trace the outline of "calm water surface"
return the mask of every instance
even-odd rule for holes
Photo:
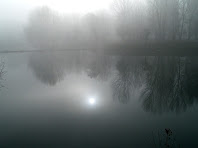
[[[92,53],[82,52],[78,53],[72,52],[61,52],[57,53],[36,53],[4,54],[0,55],[1,61],[1,65],[4,65],[3,71],[6,72],[1,77],[0,82],[3,87],[0,88],[0,144],[3,147],[51,147],[113,147],[125,148],[132,147],[142,148],[146,147],[150,148],[155,147],[153,139],[158,142],[159,135],[163,137],[165,128],[170,128],[176,139],[176,143],[181,145],[181,147],[190,147],[194,148],[198,147],[198,107],[197,103],[198,99],[198,61],[197,57],[135,57],[103,56],[96,55]]]

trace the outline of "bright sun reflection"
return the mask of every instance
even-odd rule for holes
[[[93,98],[89,98],[89,103],[90,105],[94,105],[95,103],[95,99]]]

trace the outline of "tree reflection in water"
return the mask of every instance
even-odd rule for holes
[[[117,74],[115,78],[112,83],[113,90],[113,94],[114,98],[118,99],[119,101],[123,103],[127,103],[130,99],[131,96],[134,92],[135,88],[142,86],[143,78],[144,73],[142,73],[143,68],[142,65],[143,58],[141,57],[136,57],[132,58],[128,57],[121,57],[117,64],[116,63]]]
[[[102,80],[107,80],[108,76],[109,75],[111,70],[111,66],[109,57],[105,56],[97,55],[93,54],[89,54],[85,52],[80,52],[82,53],[76,52],[69,52],[57,53],[53,52],[55,53],[43,53],[32,54],[29,58],[29,66],[32,70],[37,79],[44,83],[48,85],[54,85],[65,78],[65,76],[69,74],[86,72],[89,77],[94,78],[98,78]]]
[[[65,78],[65,74],[77,72],[77,73],[86,72],[90,78],[95,78],[106,81],[111,77],[111,84],[113,92],[113,98],[120,101],[122,103],[128,103],[131,97],[135,95],[135,93],[140,92],[140,97],[143,109],[148,112],[158,113],[169,112],[167,111],[178,112],[185,111],[189,107],[193,105],[197,101],[198,93],[198,60],[194,57],[178,57],[168,56],[146,57],[124,57],[112,58],[112,57],[86,53],[82,54],[69,53],[63,54],[49,54],[32,54],[29,60],[29,65],[38,79],[45,84],[53,85]],[[115,69],[116,73],[112,73],[113,69]]]
[[[67,74],[74,70],[73,67],[74,67],[79,63],[75,60],[79,58],[80,57],[76,57],[71,53],[66,55],[62,54],[50,53],[45,53],[43,54],[32,54],[29,59],[29,66],[32,70],[37,79],[38,79],[42,82],[49,85],[54,85],[58,82],[64,79],[66,72]]]
[[[3,81],[3,77],[5,74],[5,64],[4,60],[0,57],[0,91],[3,86],[4,88]]]
[[[198,60],[196,60],[196,57],[185,57],[159,56],[157,57],[151,57],[139,58],[135,57],[121,58],[118,62],[116,66],[118,73],[112,85],[114,97],[116,97],[120,102],[125,103],[129,101],[134,90],[139,90],[143,85],[144,87],[141,92],[140,98],[142,102],[143,109],[148,112],[158,113],[169,112],[167,111],[178,112],[185,111],[189,107],[194,104],[197,100],[198,94],[197,92],[198,88]]]
[[[197,99],[195,97],[198,95],[194,93],[193,88],[197,87],[198,81],[195,79],[197,75],[198,70],[198,66],[196,61],[192,60],[194,59],[190,57],[155,57],[147,69],[146,84],[146,86],[142,93],[143,101],[143,108],[147,111],[155,113],[161,113],[167,111],[173,111],[177,112],[184,111],[188,108],[187,107],[192,105]],[[193,81],[195,83],[190,83]]]
[[[161,111],[167,107],[170,102],[171,94],[172,96],[174,91],[173,88],[176,87],[174,83],[175,79],[177,76],[177,62],[178,58],[170,57],[155,57],[150,64],[151,65],[148,65],[146,69],[147,73],[146,80],[146,86],[142,93],[143,101],[143,106],[146,111],[156,112],[157,111],[161,112]]]
[[[88,63],[86,67],[86,71],[89,77],[94,78],[98,78],[98,79],[106,81],[109,77],[110,74],[111,76],[112,65],[112,61],[111,57],[99,55],[92,55],[92,57],[90,61]]]

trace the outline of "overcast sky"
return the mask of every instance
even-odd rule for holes
[[[46,5],[44,6],[48,6],[53,9],[60,12],[61,13],[77,13],[84,14],[84,13],[107,9],[108,9],[113,0],[1,0],[0,3],[0,19],[1,25],[4,25],[10,22],[25,22],[27,19],[29,12],[36,7]]]

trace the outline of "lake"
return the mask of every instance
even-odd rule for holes
[[[58,148],[67,147],[74,148],[78,147],[93,148],[101,147],[136,148],[150,148],[163,146],[167,143],[183,147],[194,148],[198,148],[198,117],[198,57],[156,56],[106,56],[84,51],[79,52],[71,51],[66,52],[60,51],[61,52],[15,53],[0,54],[0,73],[0,143],[1,147],[9,147],[13,148],[24,147],[54,147]],[[167,130],[173,132],[169,136]],[[171,139],[166,140],[167,136]]]

